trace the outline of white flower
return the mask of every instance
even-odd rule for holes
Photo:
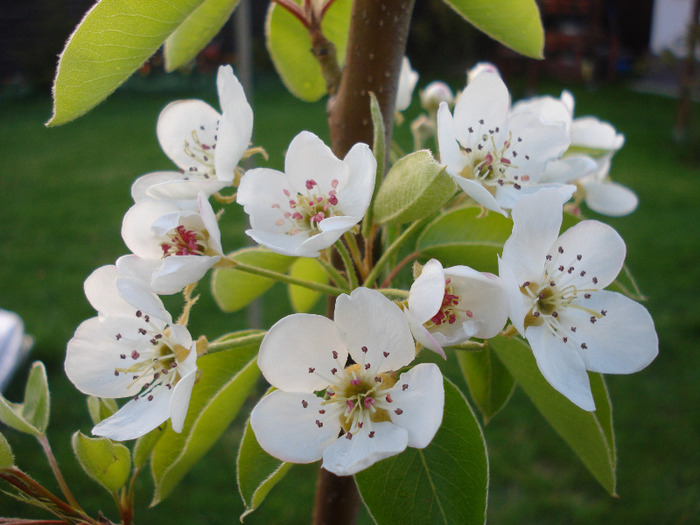
[[[260,349],[258,364],[265,378],[278,389],[260,400],[251,413],[251,425],[262,448],[279,460],[297,463],[310,463],[323,458],[323,468],[338,475],[351,475],[382,459],[400,453],[407,447],[424,448],[429,444],[441,424],[444,404],[443,378],[436,364],[420,364],[397,377],[395,371],[409,364],[415,358],[415,348],[406,319],[399,307],[374,290],[359,287],[349,295],[341,295],[337,300],[334,320],[311,314],[294,314],[279,321],[267,332]],[[355,363],[345,367],[349,355]]]
[[[424,89],[420,91],[420,98],[422,107],[432,115],[436,112],[441,102],[446,102],[448,106],[452,106],[454,102],[454,95],[448,85],[441,81],[433,81],[427,85]]]
[[[489,62],[478,62],[471,68],[467,72],[467,84],[471,82],[475,77],[484,72],[488,73],[492,73],[500,75],[498,68],[493,64]]]
[[[195,198],[200,191],[210,195],[233,183],[236,166],[248,147],[252,134],[253,114],[242,87],[230,66],[221,66],[218,71],[217,84],[221,114],[204,101],[192,99],[176,101],[165,107],[159,116],[157,126],[157,134],[160,145],[168,157],[180,168],[181,172],[155,172],[139,177],[132,188],[132,195],[136,203],[144,197],[185,200]]]
[[[612,125],[590,116],[574,118],[574,99],[571,93],[565,90],[558,99],[549,96],[535,97],[516,103],[513,107],[513,113],[524,112],[537,113],[546,122],[563,122],[570,137],[570,146],[560,159],[551,160],[546,166],[543,180],[552,182],[571,183],[576,182],[580,191],[574,196],[584,200],[590,209],[611,216],[620,216],[628,214],[636,209],[638,202],[636,195],[630,189],[611,180],[609,174],[612,157],[624,145],[624,135],[618,133]]]
[[[170,294],[177,293],[189,284],[199,281],[209,269],[223,257],[219,228],[213,209],[204,194],[200,192],[197,202],[197,211],[184,210],[173,201],[148,199],[138,202],[128,210],[124,217],[122,225],[122,236],[126,245],[135,255],[120,258],[117,262],[117,266],[123,275],[138,277],[150,286],[152,290],[159,294]]]
[[[395,110],[400,113],[409,107],[415,87],[419,78],[418,73],[412,69],[408,58],[403,56],[398,83]]]
[[[438,126],[437,133],[441,162],[446,165],[447,171],[464,191],[483,207],[506,215],[505,209],[510,209],[521,196],[541,189],[540,181],[546,162],[559,157],[569,146],[569,138],[563,123],[546,123],[535,113],[526,112],[510,114],[510,95],[500,76],[496,73],[485,71],[475,76],[458,98],[452,116],[446,103],[442,103],[438,111]]]
[[[85,293],[90,303],[98,312],[98,316],[84,321],[78,328],[67,346],[65,369],[67,376],[82,393],[107,398],[131,397],[130,401],[120,408],[117,412],[94,427],[92,433],[118,440],[130,440],[145,434],[170,419],[175,432],[182,430],[196,376],[196,349],[188,330],[183,326],[174,323],[157,296],[134,281],[119,275],[115,266],[104,266],[94,271],[85,282]]]
[[[496,336],[502,329],[507,321],[508,309],[507,293],[501,279],[492,274],[479,272],[466,266],[456,266],[444,269],[438,260],[432,259],[423,266],[421,273],[416,279],[411,287],[408,299],[408,307],[405,311],[414,337],[423,346],[445,357],[443,347],[462,343],[474,337],[485,339]]]
[[[562,205],[572,196],[569,189],[542,191],[520,200],[513,210],[514,231],[504,246],[502,258],[499,262],[500,273],[509,288],[510,302],[510,318],[515,328],[528,339],[540,370],[547,381],[557,390],[581,408],[592,411],[595,407],[586,371],[621,374],[633,373],[647,366],[658,354],[658,340],[651,317],[644,307],[621,294],[604,290],[615,279],[623,264],[626,250],[624,242],[614,229],[597,221],[582,221],[559,236],[562,219]]]
[[[361,220],[369,205],[373,191],[376,172],[376,161],[369,147],[361,143],[354,145],[341,162],[315,134],[305,131],[297,135],[290,144],[285,159],[285,173],[265,168],[259,168],[247,171],[242,178],[238,189],[237,200],[250,217],[251,228],[245,232],[257,242],[278,253],[293,256],[317,257],[319,251],[330,246]]]

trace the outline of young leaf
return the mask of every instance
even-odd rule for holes
[[[14,456],[11,448],[8,442],[2,433],[0,433],[0,470],[8,469],[14,466]]]
[[[362,224],[362,237],[369,238],[374,220],[374,204],[379,187],[379,182],[383,181],[386,161],[386,133],[383,118],[379,104],[375,94],[370,91],[370,110],[373,126],[373,141],[372,150],[377,162],[377,170],[375,178],[375,185],[370,205],[364,218]]]
[[[97,425],[98,423],[114,414],[119,408],[115,400],[107,398],[101,398],[93,396],[88,396],[87,401],[88,409],[93,425]]]
[[[582,410],[552,388],[540,373],[531,350],[525,341],[519,338],[508,338],[500,336],[489,341],[497,355],[543,416],[579,457],[584,464],[603,487],[611,494],[615,495],[616,479],[616,455],[612,425],[612,410],[606,387],[600,374],[589,374],[594,399],[597,409],[594,413]]]
[[[172,71],[196,58],[197,54],[215,37],[228,20],[240,1],[241,0],[206,0],[197,7],[167,39],[164,46],[165,71]]]
[[[270,288],[275,282],[275,280],[228,268],[214,270],[212,277],[212,293],[221,310],[225,312],[234,312],[243,308]],[[261,247],[252,247],[238,250],[229,255],[236,260],[246,264],[279,272],[286,272],[296,258],[278,254]]]
[[[315,282],[326,284],[329,282],[328,276],[323,267],[316,258],[300,257],[292,263],[289,273],[293,277]],[[307,312],[311,309],[321,296],[321,293],[298,285],[288,285],[290,301],[295,312]]]
[[[256,360],[258,345],[256,344],[202,356],[197,362],[201,377],[194,387],[183,432],[178,434],[168,427],[152,451],[151,468],[155,486],[155,491],[151,505],[155,505],[164,499],[191,468],[214,444],[236,416],[259,375]]]
[[[441,215],[427,225],[417,241],[416,249],[426,256],[440,260],[445,267],[457,265],[467,265],[483,271],[498,273],[497,256],[502,250],[503,245],[512,232],[512,222],[499,214],[491,213],[483,217],[477,218],[483,210],[476,207],[466,207],[453,210]]]
[[[168,36],[204,1],[202,0],[101,0],[91,8],[69,38],[60,58],[54,83],[54,113],[47,125],[52,126],[64,124],[82,115],[100,103],[119,86],[146,60],[160,47]]]
[[[409,448],[398,456],[386,459],[355,475],[355,479],[365,505],[378,525],[401,523],[401,525],[434,523],[449,524],[484,524],[488,487],[488,465],[484,437],[472,410],[462,394],[453,383],[445,379],[445,405],[442,425],[430,445],[424,449]]]
[[[456,355],[459,365],[468,387],[472,398],[482,414],[485,425],[504,407],[514,390],[515,384],[514,379],[487,344],[486,348],[481,351],[457,351]]]
[[[488,0],[443,0],[470,23],[483,32],[504,45],[524,55],[534,58],[543,58],[544,38],[544,32],[540,18],[539,10],[535,0],[502,0],[495,2]]]
[[[129,476],[131,465],[129,449],[121,444],[104,437],[94,438],[88,437],[78,431],[73,434],[71,441],[74,453],[86,474],[105,488],[108,492],[115,494],[126,482]]]
[[[248,421],[245,427],[239,450],[237,461],[237,482],[240,494],[246,510],[240,517],[241,521],[246,516],[256,510],[270,491],[284,476],[292,465],[278,460],[267,454],[259,445]]]
[[[49,422],[50,404],[50,398],[45,367],[41,362],[37,361],[32,365],[25,388],[25,394],[23,403],[12,403],[0,395],[0,422],[16,430],[35,436],[40,436],[44,434]]]
[[[266,17],[265,30],[267,47],[274,65],[284,84],[293,95],[304,101],[311,102],[318,100],[326,93],[326,85],[319,65],[315,57],[310,53],[311,45],[309,33],[296,17],[272,1]],[[337,58],[342,68],[345,59],[352,4],[352,0],[336,0],[326,12],[322,24],[324,36],[335,45]]]
[[[445,168],[436,161],[429,150],[421,150],[409,154],[397,161],[389,171],[377,194],[374,205],[374,216],[376,221],[381,224],[397,224],[416,221],[424,218],[438,211],[454,194],[457,188],[453,180],[445,172]]]

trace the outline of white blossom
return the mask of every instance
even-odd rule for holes
[[[285,159],[285,173],[262,167],[245,172],[238,189],[237,200],[250,217],[251,228],[245,232],[257,242],[278,253],[293,256],[317,257],[319,251],[330,246],[361,220],[369,205],[373,191],[376,172],[376,161],[369,147],[361,143],[354,145],[344,159],[340,161],[325,144],[315,134],[305,131],[297,135],[290,144]]]
[[[92,428],[94,434],[117,440],[136,439],[170,419],[174,432],[182,431],[197,370],[195,344],[185,326],[174,324],[159,298],[136,281],[121,276],[115,266],[104,266],[94,271],[85,282],[85,293],[92,306],[98,311],[98,315],[81,323],[67,346],[65,372],[76,387],[85,394],[107,398],[132,398],[115,413]]]
[[[401,112],[407,109],[410,105],[415,87],[419,78],[418,73],[412,69],[408,58],[404,55],[402,61],[398,83],[395,108],[397,112]]]
[[[425,347],[445,357],[443,347],[460,344],[474,337],[485,339],[496,336],[503,328],[507,320],[508,312],[508,304],[506,290],[499,277],[492,274],[479,272],[466,266],[456,266],[444,269],[438,260],[432,259],[423,266],[421,273],[411,287],[405,312],[412,332],[417,341]]]
[[[178,167],[180,171],[163,171],[150,173],[139,178],[132,187],[132,197],[137,202],[145,197],[182,200],[195,199],[200,190],[209,196],[234,182],[235,168],[248,147],[252,134],[253,114],[242,87],[230,66],[221,66],[218,71],[217,85],[221,114],[204,101],[194,99],[175,101],[165,107],[159,116],[157,126],[158,140],[164,152]]]
[[[126,245],[135,254],[120,258],[117,262],[117,266],[122,274],[140,278],[159,294],[172,294],[181,291],[186,285],[199,281],[209,269],[222,259],[223,255],[217,220],[211,205],[201,191],[197,199],[197,211],[184,210],[173,201],[149,199],[138,202],[128,210],[124,217],[122,225],[122,236]]]
[[[591,220],[582,221],[559,235],[562,219],[562,206],[571,196],[570,189],[543,190],[520,200],[513,210],[514,231],[504,246],[502,257],[499,262],[500,274],[509,289],[509,316],[516,330],[529,341],[539,368],[546,380],[558,391],[584,410],[596,410],[586,370],[601,373],[626,374],[636,372],[647,366],[658,354],[658,339],[651,316],[644,307],[619,293],[603,290],[615,280],[623,264],[626,250],[624,242],[614,229],[603,223]]]
[[[438,367],[431,363],[420,364],[397,376],[395,371],[409,364],[415,358],[415,348],[406,319],[399,307],[374,290],[359,287],[349,295],[341,295],[337,300],[334,320],[311,314],[296,314],[283,318],[268,331],[261,345],[258,364],[264,376],[277,390],[262,398],[251,413],[251,425],[261,447],[279,460],[297,463],[310,463],[323,458],[323,468],[338,475],[351,475],[384,458],[398,454],[407,447],[424,448],[429,444],[441,424],[444,402],[443,378]],[[354,363],[346,366],[349,355]]]

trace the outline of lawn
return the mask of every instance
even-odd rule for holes
[[[640,208],[629,217],[605,220],[619,231],[628,245],[628,263],[646,296],[660,336],[660,356],[641,374],[608,378],[614,409],[618,453],[619,499],[608,496],[518,390],[507,407],[485,428],[491,467],[489,522],[496,523],[695,523],[700,515],[700,414],[700,344],[700,307],[693,302],[700,294],[700,245],[691,225],[700,223],[700,168],[695,148],[678,146],[670,139],[676,101],[634,92],[619,84],[592,91],[574,88],[578,115],[594,114],[615,124],[628,140],[613,162],[614,179],[635,189],[640,199]],[[50,115],[50,102],[43,98],[0,100],[0,141],[5,170],[0,178],[0,224],[8,225],[0,258],[0,307],[19,312],[36,341],[32,358],[43,360],[48,367],[53,401],[49,438],[79,500],[94,514],[98,508],[115,519],[112,502],[72,463],[69,438],[77,426],[86,434],[90,427],[84,400],[62,374],[65,345],[79,323],[94,313],[82,294],[82,281],[95,267],[111,263],[126,251],[119,234],[121,218],[130,205],[129,185],[136,175],[172,167],[155,140],[155,123],[159,110],[172,99],[194,97],[216,103],[213,80],[210,89],[162,94],[121,91],[88,115],[59,129],[45,129],[42,124]],[[235,484],[235,459],[240,430],[235,424],[167,501],[152,509],[146,509],[151,493],[149,476],[144,474],[138,496],[137,523],[234,523],[242,508]],[[327,137],[323,103],[303,104],[285,93],[276,79],[257,78],[254,97],[255,141],[270,153],[269,166],[281,168],[284,146],[303,128]],[[246,519],[246,523],[309,523],[316,466],[296,467],[271,493],[261,509]],[[221,315],[202,284],[203,297],[190,324],[193,334],[206,333],[210,338],[247,325],[245,313]],[[18,465],[53,488],[38,446],[13,431],[2,429],[15,450]],[[224,247],[230,250],[245,243],[245,216],[232,207],[221,220]],[[41,514],[0,494],[0,516]],[[20,400],[26,366],[7,392],[9,400]],[[262,318],[268,327],[286,304],[267,296],[277,307]],[[561,86],[546,84],[544,90],[558,95]],[[700,109],[694,106],[695,123],[700,122]],[[406,138],[406,124],[398,137]]]

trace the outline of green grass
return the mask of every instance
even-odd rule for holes
[[[640,197],[640,209],[629,217],[603,220],[616,227],[628,244],[628,262],[648,300],[661,340],[660,356],[645,372],[607,379],[613,400],[619,459],[619,499],[608,496],[518,390],[506,408],[485,428],[491,465],[489,520],[493,523],[693,523],[700,514],[700,454],[699,377],[700,293],[700,246],[694,229],[699,222],[700,174],[693,148],[678,148],[671,139],[675,101],[634,93],[618,85],[592,92],[576,89],[577,115],[592,114],[613,122],[628,140],[613,162],[614,179],[635,189]],[[140,174],[173,167],[158,147],[154,131],[158,112],[170,100],[192,95],[216,103],[212,80],[211,89],[201,93],[117,95],[78,121],[53,130],[42,127],[50,114],[49,100],[0,100],[0,143],[4,161],[0,184],[0,224],[5,225],[0,262],[0,307],[19,312],[36,341],[32,358],[45,361],[49,370],[53,404],[49,436],[78,498],[93,515],[99,509],[116,519],[111,501],[73,463],[68,437],[78,427],[86,434],[90,429],[84,399],[64,377],[62,367],[65,345],[80,321],[94,314],[82,293],[82,282],[95,267],[111,263],[126,251],[119,234],[121,218],[130,205],[129,183]],[[154,509],[146,509],[152,490],[148,474],[141,477],[138,495],[137,523],[234,523],[242,509],[235,484],[235,459],[240,430],[235,424],[202,462],[191,471],[171,497]],[[255,90],[255,142],[268,150],[272,167],[282,166],[283,150],[296,133],[307,128],[327,139],[323,104],[302,104],[285,93],[276,81],[261,79]],[[311,512],[315,466],[295,467],[246,523],[308,523]],[[212,337],[246,325],[245,314],[218,313],[205,284],[191,324],[192,332]],[[19,466],[54,488],[38,446],[15,432],[3,429],[14,449]],[[243,245],[246,218],[232,206],[220,221],[226,249]],[[37,512],[0,494],[0,515],[42,516]],[[11,400],[20,400],[25,373],[23,369],[7,394]],[[267,311],[263,323],[268,327],[285,307]],[[547,85],[547,90],[558,94],[559,87]],[[700,111],[694,107],[695,122],[700,122]],[[406,138],[406,123],[398,136]]]

